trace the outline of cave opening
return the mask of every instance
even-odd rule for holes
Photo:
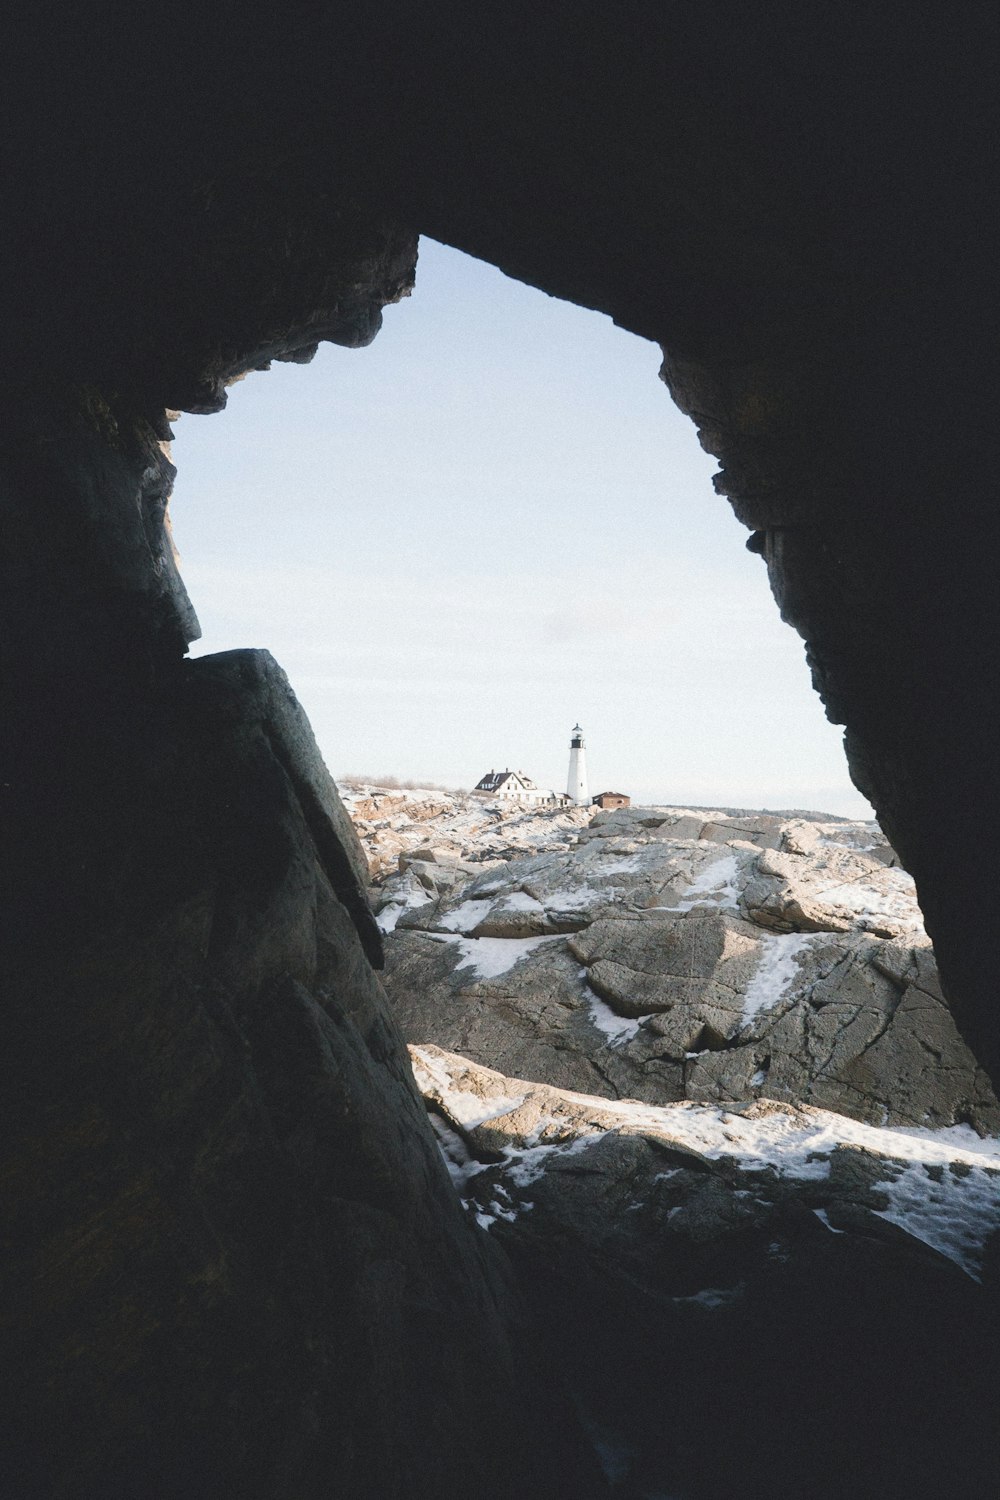
[[[762,565],[710,482],[716,465],[657,378],[660,350],[596,314],[512,280],[489,264],[423,238],[413,298],[386,311],[382,332],[362,351],[323,345],[310,367],[281,363],[230,388],[228,410],[209,423],[186,414],[176,427],[173,520],[184,576],[205,632],[192,654],[265,644],[286,668],[334,772],[397,776],[469,787],[493,764],[522,766],[541,784],[562,785],[568,727],[581,718],[588,731],[593,777],[643,802],[810,809],[868,818],[872,810],[850,783],[839,737],[811,687],[798,638],[779,619]]]
[[[410,277],[415,225],[664,345],[675,400],[701,427],[737,514],[754,533],[832,717],[848,726],[851,769],[920,893],[946,996],[978,1056],[1000,1078],[995,1018],[994,751],[988,687],[996,590],[989,546],[996,350],[990,200],[996,7],[882,6],[456,6],[273,7],[249,25],[226,5],[150,19],[139,7],[15,7],[5,94],[8,379],[3,456],[4,1096],[12,1100],[0,1166],[8,1197],[3,1493],[254,1500],[607,1494],[559,1398],[560,1370],[591,1380],[605,1472],[620,1500],[657,1495],[905,1499],[1000,1489],[989,1401],[997,1374],[997,1175],[981,1156],[936,1157],[921,1103],[911,1159],[836,1147],[789,1181],[715,1154],[697,1171],[634,1138],[593,1143],[622,1189],[609,1195],[575,1155],[549,1181],[552,1233],[544,1243],[544,1173],[521,1219],[523,1306],[500,1253],[511,1209],[476,1236],[447,1179],[370,956],[379,948],[351,829],[281,676],[253,650],[180,661],[188,620],[158,528],[169,472],[156,447],[167,409],[208,412],[229,375],[328,336],[358,343]],[[421,315],[443,330],[461,301],[458,271],[434,303],[433,247],[426,246],[414,301],[389,311],[377,344],[238,385],[228,417],[178,425],[177,534],[208,651],[265,643],[290,671],[332,766],[467,783],[495,759],[555,780],[576,719],[585,723],[595,781],[645,798],[838,807],[825,792],[719,783],[722,745],[745,766],[805,766],[777,687],[786,670],[844,777],[838,730],[825,727],[802,660],[703,465],[690,492],[654,467],[647,506],[631,506],[636,441],[602,437],[608,407],[649,437],[672,419],[651,345],[609,334],[592,401],[575,397],[576,349],[506,318],[500,292],[471,295],[512,335],[511,386],[467,363],[490,339],[461,322],[445,370],[486,433],[435,386]],[[930,954],[885,926],[842,939],[873,957],[856,986],[836,964],[796,1010],[827,1041],[806,1059],[832,1088],[834,1050],[852,1046],[864,1087],[878,1061],[893,1103],[915,1101],[910,1081],[942,1079],[977,1129],[983,1075],[955,1068]],[[734,918],[664,889],[649,930],[686,923],[737,979],[762,1045],[674,1059],[658,1018],[647,1027],[670,1072],[804,1097],[784,1068],[802,1034],[762,993],[837,933],[783,932],[780,860],[810,856],[800,847],[735,850],[758,874],[753,909],[778,921],[725,948]],[[720,516],[724,537],[703,550],[749,569],[755,604],[680,541],[679,515]],[[531,420],[544,429],[544,483],[501,469]],[[693,894],[726,903],[735,884],[697,829],[704,856]],[[583,413],[583,433],[554,441],[542,394]],[[650,356],[634,399],[611,359],[611,343]],[[400,376],[375,403],[360,377],[384,359]],[[610,961],[573,927],[563,964]],[[193,458],[202,440],[234,483],[232,494]],[[264,424],[286,388],[301,428]],[[451,459],[451,474],[426,467],[419,439]],[[722,646],[732,672],[710,681],[705,658]],[[558,357],[529,379],[536,346]],[[398,387],[424,402],[408,420]],[[464,562],[452,552],[482,522]]]

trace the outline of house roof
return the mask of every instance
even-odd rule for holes
[[[502,772],[498,772],[490,770],[476,785],[476,790],[492,790],[498,787],[509,777],[510,773],[506,771]]]
[[[476,785],[475,790],[494,791],[503,786],[507,781],[512,779],[528,790],[537,790],[536,783],[522,771],[513,772],[508,769],[503,771],[489,771]]]
[[[605,797],[616,797],[623,798],[630,800],[628,794],[615,791],[603,791],[600,793],[596,794],[593,800],[596,801]]]

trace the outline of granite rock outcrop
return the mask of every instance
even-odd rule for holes
[[[449,812],[409,825],[406,813],[358,823],[367,847],[436,844],[438,864],[396,853],[401,873],[384,877],[374,891],[387,946],[386,989],[408,1041],[436,1044],[503,1071],[594,1094],[648,1100],[743,1100],[760,1097],[817,1105],[875,1123],[946,1125],[967,1122],[986,1132],[1000,1128],[1000,1106],[950,1016],[910,879],[875,825],[763,814],[739,816],[679,809],[503,813],[457,797]]]

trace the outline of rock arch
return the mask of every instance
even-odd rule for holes
[[[399,2],[362,8],[281,7],[249,26],[237,6],[173,8],[166,33],[135,7],[91,6],[85,31],[68,11],[23,6],[6,59],[7,227],[0,262],[6,336],[0,661],[7,686],[5,983],[13,1036],[6,1066],[22,1110],[12,1153],[18,1276],[42,1260],[43,1305],[17,1336],[45,1344],[22,1387],[64,1436],[58,1494],[167,1463],[176,1431],[222,1486],[266,1470],[270,1493],[312,1493],[333,1474],[357,1494],[363,1465],[343,1434],[319,1443],[306,1389],[347,1392],[328,1371],[331,1345],[269,1365],[260,1349],[311,1337],[300,1298],[319,1297],[340,1340],[364,1342],[364,1324],[316,1269],[307,1295],[289,1271],[282,1236],[245,1227],[275,1201],[304,1238],[311,1211],[298,1176],[334,1120],[353,1119],[330,1190],[365,1225],[386,1211],[389,1180],[434,1178],[429,1137],[390,1160],[375,1143],[386,1090],[414,1110],[358,944],[375,944],[353,885],[349,834],[337,829],[279,674],[250,656],[189,672],[181,659],[194,624],[164,537],[166,410],[216,410],[229,378],[274,358],[304,359],[322,337],[357,346],[377,332],[380,307],[409,289],[419,229],[555,294],[601,310],[664,347],[664,379],[721,463],[720,484],[766,560],[782,614],[807,639],[815,684],[846,735],[851,769],[916,880],[955,1016],[994,1079],[1000,1067],[993,1009],[995,778],[988,681],[996,652],[994,568],[988,551],[997,359],[991,185],[993,6],[965,6],[962,21],[929,0],[878,7],[629,3],[583,13],[565,0],[486,8]],[[384,1348],[418,1348],[418,1300],[398,1292],[449,1258],[417,1203],[390,1213],[401,1259],[358,1256],[354,1305],[408,1330]],[[462,1251],[461,1296],[491,1355],[470,1374],[466,1344],[449,1344],[412,1431],[433,1431],[444,1392],[484,1389],[516,1340],[500,1267],[479,1280]],[[203,1345],[182,1337],[209,1305],[226,1326],[222,1353],[155,1434],[148,1425],[157,1397],[191,1380]],[[124,1275],[120,1322],[74,1367],[90,1308]],[[240,1314],[280,1283],[285,1312],[240,1344]],[[68,1403],[75,1378],[101,1392],[107,1419]],[[344,1015],[355,1065],[346,1082],[330,1060]],[[393,1448],[371,1493],[396,1494],[404,1468]],[[223,1386],[242,1414],[221,1437],[213,1424]],[[268,1447],[252,1415],[266,1403],[284,1414]],[[300,1071],[273,1070],[275,1020]],[[299,1393],[274,1407],[281,1370]],[[67,1263],[81,1294],[65,1302]]]

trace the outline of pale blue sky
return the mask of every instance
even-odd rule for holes
[[[592,790],[625,790],[638,800],[817,809],[870,817],[870,809],[849,782],[838,729],[828,724],[810,684],[800,639],[778,619],[761,559],[745,552],[745,533],[709,482],[716,467],[658,379],[659,351],[598,315],[549,298],[458,252],[423,239],[414,295],[386,312],[383,330],[370,348],[354,352],[324,345],[311,366],[279,365],[232,388],[227,411],[210,418],[186,416],[177,424],[174,457],[180,470],[171,511],[184,574],[205,634],[192,653],[266,645],[289,673],[333,773],[385,773],[468,787],[492,767],[522,768],[545,785],[565,783],[570,728],[579,719],[587,737]]]

